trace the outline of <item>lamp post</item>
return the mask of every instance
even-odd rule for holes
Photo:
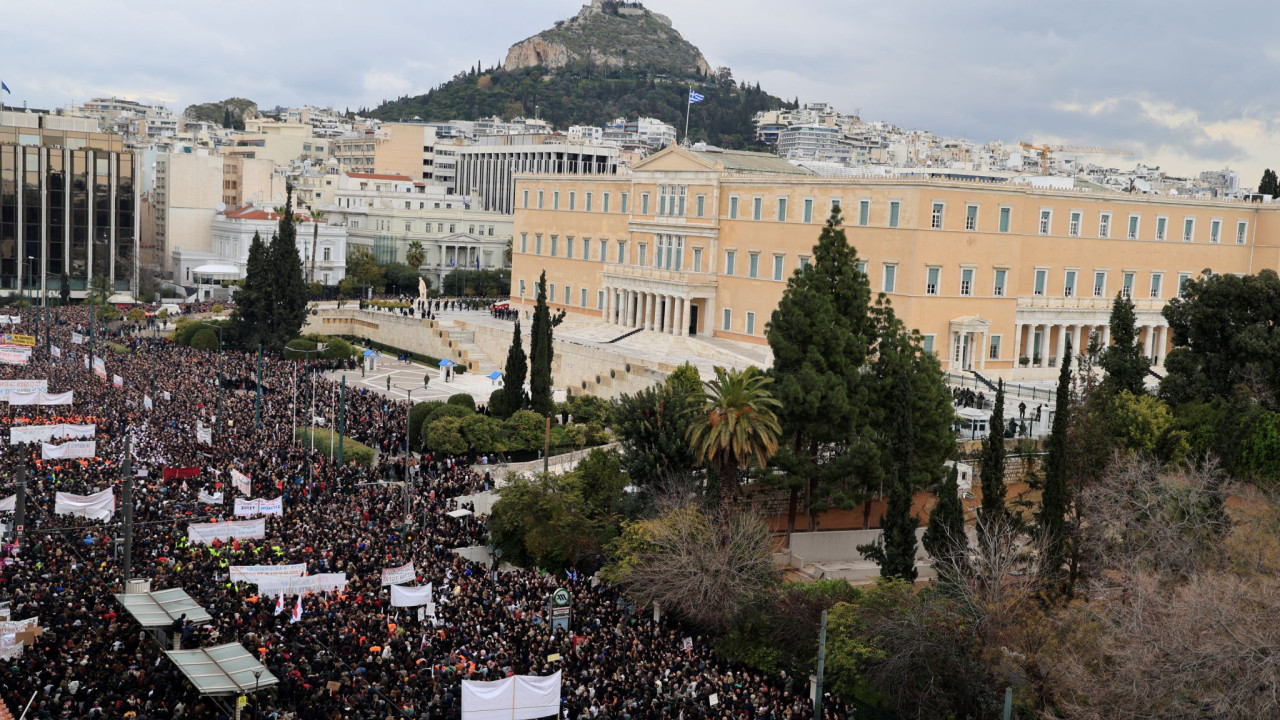
[[[221,431],[222,415],[221,410],[223,387],[223,331],[222,324],[204,323],[199,323],[199,325],[213,328],[218,331],[218,389],[215,414],[216,414],[215,423],[216,428],[219,438],[221,437]]]
[[[408,462],[411,457],[410,437],[411,431],[411,413],[413,408],[412,397],[412,392],[417,389],[426,389],[425,383],[422,388],[412,387],[408,388],[407,393],[407,398],[408,406],[406,410],[406,438],[405,442],[406,454],[406,478],[408,470]]]

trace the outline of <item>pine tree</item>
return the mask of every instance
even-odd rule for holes
[[[1273,196],[1280,195],[1280,178],[1275,171],[1269,168],[1265,169],[1258,187],[1258,193],[1264,195]]]
[[[499,418],[505,418],[524,408],[526,401],[524,386],[528,372],[527,357],[522,345],[522,339],[519,319],[517,318],[514,326],[512,342],[506,360],[504,372],[504,385],[501,397],[501,407],[492,409]]]
[[[886,480],[887,504],[886,511],[881,520],[882,535],[873,546],[862,546],[858,548],[865,556],[880,565],[880,576],[914,581],[918,575],[915,566],[916,540],[915,533],[920,520],[910,514],[914,492],[911,471],[911,457],[914,451],[916,431],[909,371],[903,367],[893,380],[893,397],[898,403],[899,411],[892,414],[888,432],[887,457],[889,465]]]
[[[964,509],[958,495],[957,468],[953,466],[937,489],[938,501],[930,515],[928,526],[922,538],[922,543],[925,549],[933,559],[935,569],[962,563],[967,551],[967,540],[964,523]]]
[[[867,276],[858,270],[857,251],[850,244],[843,229],[839,207],[835,207],[814,246],[812,261],[794,273],[769,321],[767,337],[773,353],[774,396],[783,404],[778,415],[784,434],[783,450],[774,461],[786,471],[781,483],[791,491],[788,515],[788,532],[794,529],[800,491],[804,489],[811,530],[815,519],[814,511],[834,506],[848,509],[869,498],[871,491],[879,487],[877,449],[872,443],[857,454],[848,450],[850,439],[870,437],[869,387],[875,382],[865,371],[871,343],[877,333]]]
[[[1145,394],[1145,381],[1151,361],[1145,354],[1138,337],[1134,304],[1120,292],[1113,302],[1109,322],[1112,345],[1104,349],[1098,363],[1107,374],[1102,387],[1111,394],[1126,390],[1137,396]]]
[[[980,464],[980,478],[982,490],[982,498],[978,516],[980,520],[979,531],[992,527],[994,523],[1006,517],[1007,513],[1005,504],[1006,490],[1004,481],[1005,475],[1004,471],[1005,455],[1003,417],[1004,398],[1003,381],[999,380],[994,407],[990,420],[988,437],[984,439]]]
[[[293,215],[292,185],[287,188],[287,201],[279,221],[278,230],[273,236],[269,250],[269,263],[272,273],[274,303],[270,307],[269,332],[264,339],[264,345],[279,351],[290,340],[297,337],[306,319],[307,311],[308,288],[303,277],[303,270],[296,237],[296,220]]]
[[[553,355],[552,323],[547,302],[547,288],[545,270],[540,276],[537,286],[537,299],[530,332],[531,338],[531,346],[529,359],[530,369],[530,392],[529,405],[533,411],[548,417],[554,414],[555,409],[552,397],[552,376],[551,371]]]
[[[253,348],[259,343],[266,343],[266,335],[269,330],[269,316],[275,300],[273,293],[275,285],[268,259],[268,250],[259,233],[255,232],[249,248],[245,276],[242,286],[235,295],[236,307],[232,315],[233,335],[242,347]]]
[[[1071,372],[1070,365],[1072,350],[1069,338],[1065,344],[1057,390],[1055,412],[1048,444],[1041,509],[1037,517],[1045,554],[1041,563],[1041,574],[1048,584],[1056,583],[1061,577],[1063,564],[1066,558],[1066,514],[1069,502],[1068,465],[1069,440],[1068,436],[1071,407]]]

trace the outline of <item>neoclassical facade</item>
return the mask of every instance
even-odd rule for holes
[[[620,335],[632,329],[764,344],[768,320],[795,269],[805,264],[833,207],[840,207],[846,232],[874,291],[885,295],[907,326],[920,331],[926,347],[952,372],[975,371],[1008,378],[1050,379],[1068,339],[1078,349],[1093,335],[1105,343],[1112,299],[1121,292],[1133,300],[1146,353],[1160,366],[1172,342],[1161,310],[1187,280],[1205,272],[1246,274],[1280,266],[1280,207],[1270,204],[1139,195],[1092,189],[1057,189],[1021,184],[911,178],[868,179],[822,178],[769,155],[730,151],[694,151],[671,146],[637,164],[630,174],[603,177],[524,175],[517,177],[512,302],[532,304],[538,275],[546,270],[551,305],[619,326]]]

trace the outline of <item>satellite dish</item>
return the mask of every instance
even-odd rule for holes
[[[216,209],[218,213],[224,213],[226,209],[226,205],[223,201],[216,204]]]

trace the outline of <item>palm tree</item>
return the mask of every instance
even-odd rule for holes
[[[421,241],[414,240],[409,243],[406,253],[406,262],[415,269],[419,268],[425,260],[425,251]]]
[[[313,225],[313,245],[311,251],[310,275],[309,282],[314,284],[316,275],[316,258],[318,239],[318,229],[319,223],[323,221],[327,213],[319,210],[311,210]]]
[[[781,430],[773,409],[781,405],[766,388],[773,381],[753,366],[740,371],[715,367],[716,378],[703,384],[705,388],[701,395],[701,407],[696,410],[688,431],[688,438],[695,454],[718,471],[721,501],[726,502],[737,490],[739,472],[744,464],[764,468],[777,449]]]

